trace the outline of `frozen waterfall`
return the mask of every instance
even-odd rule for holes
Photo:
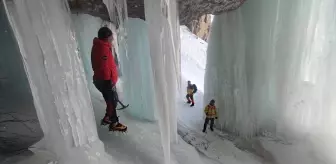
[[[124,96],[127,101],[131,106],[128,111],[134,116],[142,119],[151,120],[155,120],[156,106],[155,108],[156,97],[154,93],[154,82],[151,63],[149,44],[148,35],[148,27],[147,23],[143,20],[136,18],[128,18],[125,24],[125,28],[127,32],[126,42],[128,47],[127,54],[120,53],[121,66],[123,74],[123,90]],[[120,49],[124,49],[121,46]]]
[[[336,44],[335,40],[336,32],[336,2],[332,0],[305,0],[289,1],[277,0],[271,1],[258,0],[249,1],[236,11],[215,16],[210,36],[205,79],[205,103],[215,97],[219,110],[219,120],[216,126],[244,136],[249,136],[267,131],[289,139],[304,139],[310,141],[318,154],[327,162],[336,161],[331,152],[335,152],[336,131],[332,129],[336,128],[336,94],[333,90],[336,89],[336,59],[335,50]]]
[[[67,1],[59,0],[30,0],[29,3],[24,0],[17,0],[15,1],[3,1],[6,5],[7,9],[7,13],[21,52],[23,64],[27,75],[39,121],[44,134],[44,147],[51,152],[55,153],[60,163],[68,164],[79,163],[87,164],[100,163],[108,163],[112,162],[109,156],[105,153],[103,145],[97,135],[97,130],[84,72],[83,65],[77,50],[77,46],[68,10]]]
[[[179,38],[179,28],[177,6],[176,0],[162,0],[158,1],[144,0],[146,20],[148,23],[150,50],[150,54],[152,65],[156,98],[156,102],[159,119],[159,124],[161,132],[161,139],[165,156],[165,163],[167,164],[171,163],[170,152],[170,143],[177,143],[177,127],[176,106],[177,90],[179,82],[180,67]]]

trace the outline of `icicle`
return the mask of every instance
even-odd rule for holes
[[[23,0],[17,0],[12,3],[7,3],[3,1],[7,6],[7,12],[16,38],[18,42],[24,65],[34,100],[34,104],[37,111],[39,120],[41,123],[46,143],[46,149],[56,154],[61,163],[81,163],[85,164],[100,163],[109,163],[111,162],[105,153],[103,145],[99,139],[97,133],[96,125],[82,62],[77,51],[77,44],[72,29],[71,20],[66,0],[32,0],[28,2]],[[93,158],[88,159],[88,155]],[[103,154],[99,157],[97,154]]]
[[[176,112],[176,100],[178,75],[177,71],[180,67],[180,63],[178,63],[180,56],[179,52],[177,52],[179,44],[174,40],[179,38],[178,33],[179,28],[176,22],[178,21],[177,17],[176,0],[166,1],[165,0],[157,1],[145,0],[145,10],[146,20],[148,23],[151,59],[153,71],[154,79],[155,92],[157,96],[157,108],[160,119],[159,122],[161,133],[161,139],[164,150],[166,164],[170,164],[170,142],[177,142],[177,121],[175,110]]]
[[[205,82],[205,100],[215,97],[218,103],[220,121],[224,128],[245,137],[249,137],[265,131],[277,134],[282,133],[283,137],[299,139],[305,137],[316,147],[314,152],[319,152],[321,157],[326,157],[328,163],[335,163],[336,159],[331,154],[336,144],[336,132],[329,127],[336,127],[336,123],[334,119],[336,114],[335,105],[336,74],[335,64],[336,40],[336,12],[335,8],[336,4],[334,0],[311,0],[285,1],[280,0],[270,1],[257,0],[252,2],[248,1],[238,10],[216,16],[212,25],[210,34]],[[223,90],[225,94],[217,92]]]

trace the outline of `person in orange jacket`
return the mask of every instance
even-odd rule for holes
[[[93,39],[93,44],[91,52],[91,60],[92,68],[94,72],[93,78],[93,82],[95,86],[102,94],[107,105],[105,117],[101,121],[102,125],[109,124],[110,131],[126,131],[127,127],[119,122],[118,115],[117,117],[116,109],[118,101],[118,96],[116,90],[116,84],[118,80],[118,71],[114,59],[112,52],[112,48],[113,34],[111,30],[107,27],[101,27],[98,32],[98,39],[97,37]]]
[[[203,131],[205,134],[207,126],[210,120],[210,130],[213,131],[214,119],[218,119],[216,106],[215,105],[215,100],[211,100],[209,104],[205,107],[204,112],[206,116],[206,118],[204,124]]]
[[[188,81],[187,88],[187,96],[186,94],[187,103],[189,104],[191,103],[190,107],[191,106],[192,108],[195,104],[194,100],[194,96],[193,96],[197,91],[197,86],[195,84],[191,84],[191,81]]]

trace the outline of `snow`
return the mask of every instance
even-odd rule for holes
[[[101,140],[105,143],[106,151],[119,163],[131,164],[135,163],[140,164],[151,164],[162,163],[164,158],[163,149],[161,142],[160,131],[160,127],[152,122],[148,122],[141,120],[137,119],[131,115],[127,114],[127,110],[131,110],[136,107],[131,106],[123,111],[118,111],[118,114],[123,122],[128,126],[128,134],[109,133],[107,128],[101,127],[98,128],[98,133]],[[179,138],[179,144],[171,144],[171,163],[179,164],[202,164],[201,160],[196,150],[184,142]],[[97,124],[99,124],[99,118],[103,118],[104,112],[105,104],[100,102],[104,100],[98,91],[94,89],[91,89],[91,94],[97,120]],[[121,80],[119,85],[123,85]],[[122,87],[117,89],[121,91]],[[194,158],[187,158],[192,157]]]
[[[102,96],[94,87],[90,88],[91,98],[95,114],[98,133],[100,140],[104,143],[106,152],[111,155],[114,161],[113,164],[154,164],[161,163],[164,159],[163,151],[161,143],[160,130],[158,125],[152,122],[146,122],[146,121],[137,119],[131,115],[127,114],[127,109],[118,112],[121,119],[128,127],[128,132],[125,134],[113,132],[108,132],[108,128],[100,126],[100,120],[104,115],[105,104]],[[206,158],[202,156],[200,157],[198,152],[191,146],[186,143],[179,137],[178,139],[179,143],[171,145],[171,164],[192,164],[214,163],[211,159]],[[25,159],[15,164],[43,164],[56,161],[54,156],[48,152],[37,149],[31,149],[34,151],[35,155]],[[118,90],[122,92],[122,80],[118,85]],[[10,160],[8,163],[3,164],[12,164]],[[131,111],[132,106],[128,107]],[[53,164],[57,163],[49,163]]]
[[[206,52],[208,43],[203,40],[192,34],[186,26],[181,26],[181,62],[182,72],[181,70],[182,77],[184,77],[186,81],[190,80],[192,83],[197,85],[198,90],[203,91],[204,91],[204,79],[206,60]]]
[[[229,135],[216,130],[216,132],[212,132],[209,130],[205,135],[202,131],[204,121],[203,110],[208,101],[203,104],[203,93],[204,77],[206,62],[206,52],[208,44],[206,42],[190,32],[186,26],[181,26],[181,62],[182,86],[184,86],[180,93],[181,100],[178,101],[178,133],[186,142],[194,146],[199,151],[207,157],[219,163],[242,164],[257,164],[261,163],[261,159],[250,153],[244,152],[237,148],[235,144],[229,140],[230,136]],[[198,91],[195,95],[195,106],[191,108],[188,104],[185,103],[185,99],[187,80],[189,80],[198,86]]]

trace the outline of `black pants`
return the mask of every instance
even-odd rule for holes
[[[210,128],[213,132],[213,127],[215,118],[206,118],[204,123],[203,132],[205,132],[208,124],[210,120]]]
[[[119,121],[118,118],[116,111],[116,109],[118,101],[118,96],[115,87],[113,87],[111,81],[109,80],[94,80],[94,82],[93,82],[96,88],[101,92],[103,96],[107,106],[106,111],[106,116],[109,116],[112,123],[118,122]]]

